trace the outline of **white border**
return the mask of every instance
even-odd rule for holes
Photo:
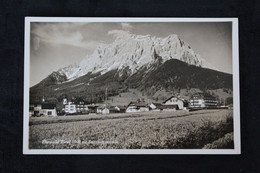
[[[216,155],[223,154],[241,154],[240,133],[240,113],[239,80],[239,57],[238,40],[239,36],[238,31],[238,18],[85,18],[51,17],[25,17],[25,36],[24,59],[24,112],[23,135],[23,154],[52,154],[89,154],[212,154]],[[29,106],[30,66],[30,22],[232,22],[232,53],[233,75],[233,79],[234,121],[234,149],[28,149],[29,143]]]

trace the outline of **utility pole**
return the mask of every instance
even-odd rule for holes
[[[105,98],[105,109],[107,106],[107,89],[106,87]]]

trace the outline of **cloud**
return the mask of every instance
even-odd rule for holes
[[[73,23],[73,25],[70,23],[34,23],[32,27],[31,33],[37,36],[33,38],[34,47],[36,51],[37,49],[37,41],[40,40],[44,42],[56,44],[61,44],[70,45],[72,46],[90,49],[96,48],[97,42],[92,40],[87,40],[83,38],[83,36],[80,31],[81,31],[81,27],[87,23]]]
[[[129,23],[121,23],[121,26],[123,30],[130,30],[134,27]]]
[[[116,38],[124,38],[129,36],[130,34],[130,32],[129,31],[119,30],[110,30],[112,31],[108,31],[108,35],[111,35],[115,37]]]

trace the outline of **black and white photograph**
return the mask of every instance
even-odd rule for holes
[[[27,17],[25,23],[25,36],[24,123],[23,150],[24,154],[240,154],[240,132],[238,46],[238,22],[236,18],[71,18]]]

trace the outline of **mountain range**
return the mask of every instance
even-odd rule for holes
[[[188,43],[185,42],[176,35],[170,35],[164,38],[147,35],[136,35],[123,31],[113,31],[118,34],[110,33],[114,35],[114,41],[109,44],[100,44],[91,55],[87,55],[80,63],[68,66],[50,74],[50,75],[34,86],[30,88],[30,97],[31,101],[38,101],[44,96],[50,98],[56,102],[60,102],[64,95],[68,97],[80,97],[91,102],[100,102],[104,101],[104,93],[106,87],[109,91],[109,96],[117,95],[121,92],[125,92],[129,88],[135,88],[148,94],[151,95],[157,91],[163,89],[167,91],[173,90],[195,88],[202,90],[226,88],[232,90],[232,75],[225,73],[219,71],[199,55],[195,53]]]

